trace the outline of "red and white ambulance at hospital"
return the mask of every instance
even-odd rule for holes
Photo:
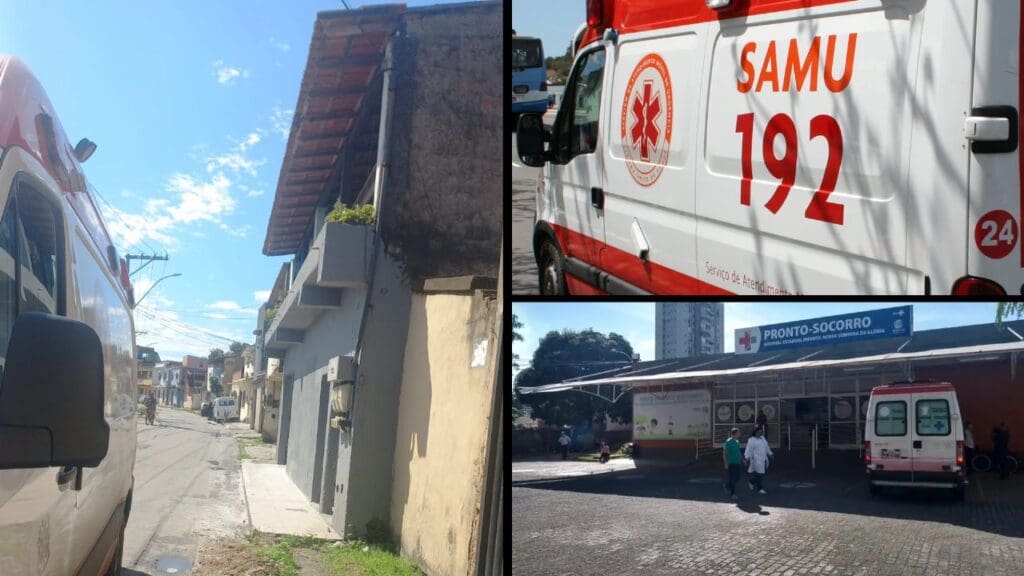
[[[586,24],[558,116],[549,130],[529,114],[519,121],[518,147],[523,163],[541,167],[534,242],[542,292],[588,294],[1015,294],[1024,282],[1020,130],[1022,15],[1019,1],[985,0],[589,0]]]

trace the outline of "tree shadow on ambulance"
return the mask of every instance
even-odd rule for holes
[[[598,0],[587,2],[587,18],[555,122],[549,131],[532,115],[521,116],[517,128],[519,160],[540,170],[533,244],[542,294],[906,294],[1003,295],[1024,290],[1024,254],[1019,237],[1024,200],[1019,139],[1021,5],[1017,2],[966,3],[931,0],[686,0],[655,6],[654,1]]]
[[[966,487],[964,464],[964,434],[960,411],[955,390],[950,383],[930,381],[907,381],[893,383],[873,388],[870,394],[865,426],[864,455],[870,494],[875,495],[883,487],[897,487],[950,490],[959,501],[964,499]]]

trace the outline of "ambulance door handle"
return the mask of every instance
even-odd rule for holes
[[[913,447],[914,449],[918,449],[922,448],[922,441],[920,440],[917,440],[913,441]]]
[[[964,131],[965,138],[971,142],[971,150],[976,154],[1007,153],[1015,151],[1018,147],[1019,131],[1018,115],[1017,110],[1011,106],[988,106],[973,109],[970,116],[965,118]]]
[[[641,260],[647,261],[649,258],[649,244],[638,220],[634,219],[631,228],[636,254]]]
[[[604,192],[602,188],[596,187],[591,187],[591,202],[592,206],[598,210],[604,210]]]

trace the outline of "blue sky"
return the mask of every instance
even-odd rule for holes
[[[590,328],[604,333],[615,332],[624,336],[641,356],[641,360],[653,360],[655,347],[654,316],[655,305],[651,303],[532,303],[513,302],[513,312],[524,325],[519,331],[525,340],[513,343],[513,352],[519,355],[521,364],[529,362],[540,339],[550,331],[568,328],[579,330]],[[796,303],[772,303],[726,302],[724,312],[725,352],[733,352],[733,338],[735,329],[908,304],[904,302]],[[994,322],[996,305],[992,303],[914,303],[914,330],[920,330]]]
[[[542,41],[546,57],[563,55],[579,25],[586,20],[586,0],[512,0],[512,27],[518,35],[539,37]]]
[[[28,64],[43,85],[72,144],[86,136],[98,144],[97,151],[85,165],[86,175],[105,200],[97,199],[120,252],[168,253],[171,261],[154,263],[134,277],[137,298],[163,275],[181,272],[182,276],[161,281],[136,312],[137,343],[154,346],[163,358],[178,359],[185,353],[204,355],[213,347],[225,348],[231,338],[252,343],[257,311],[286,257],[266,258],[261,251],[317,11],[343,8],[341,0],[239,1],[181,0],[170,2],[8,0],[0,23],[0,53],[16,55]],[[406,0],[407,6],[446,3],[442,0]],[[382,2],[347,0],[352,8]]]

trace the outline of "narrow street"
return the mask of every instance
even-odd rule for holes
[[[237,458],[238,447],[232,433],[225,427],[188,412],[159,406],[155,426],[148,426],[139,418],[133,506],[125,534],[124,563],[126,574],[187,574],[195,558],[198,544],[216,538],[241,534],[248,525],[246,506],[240,481],[240,464]]]

